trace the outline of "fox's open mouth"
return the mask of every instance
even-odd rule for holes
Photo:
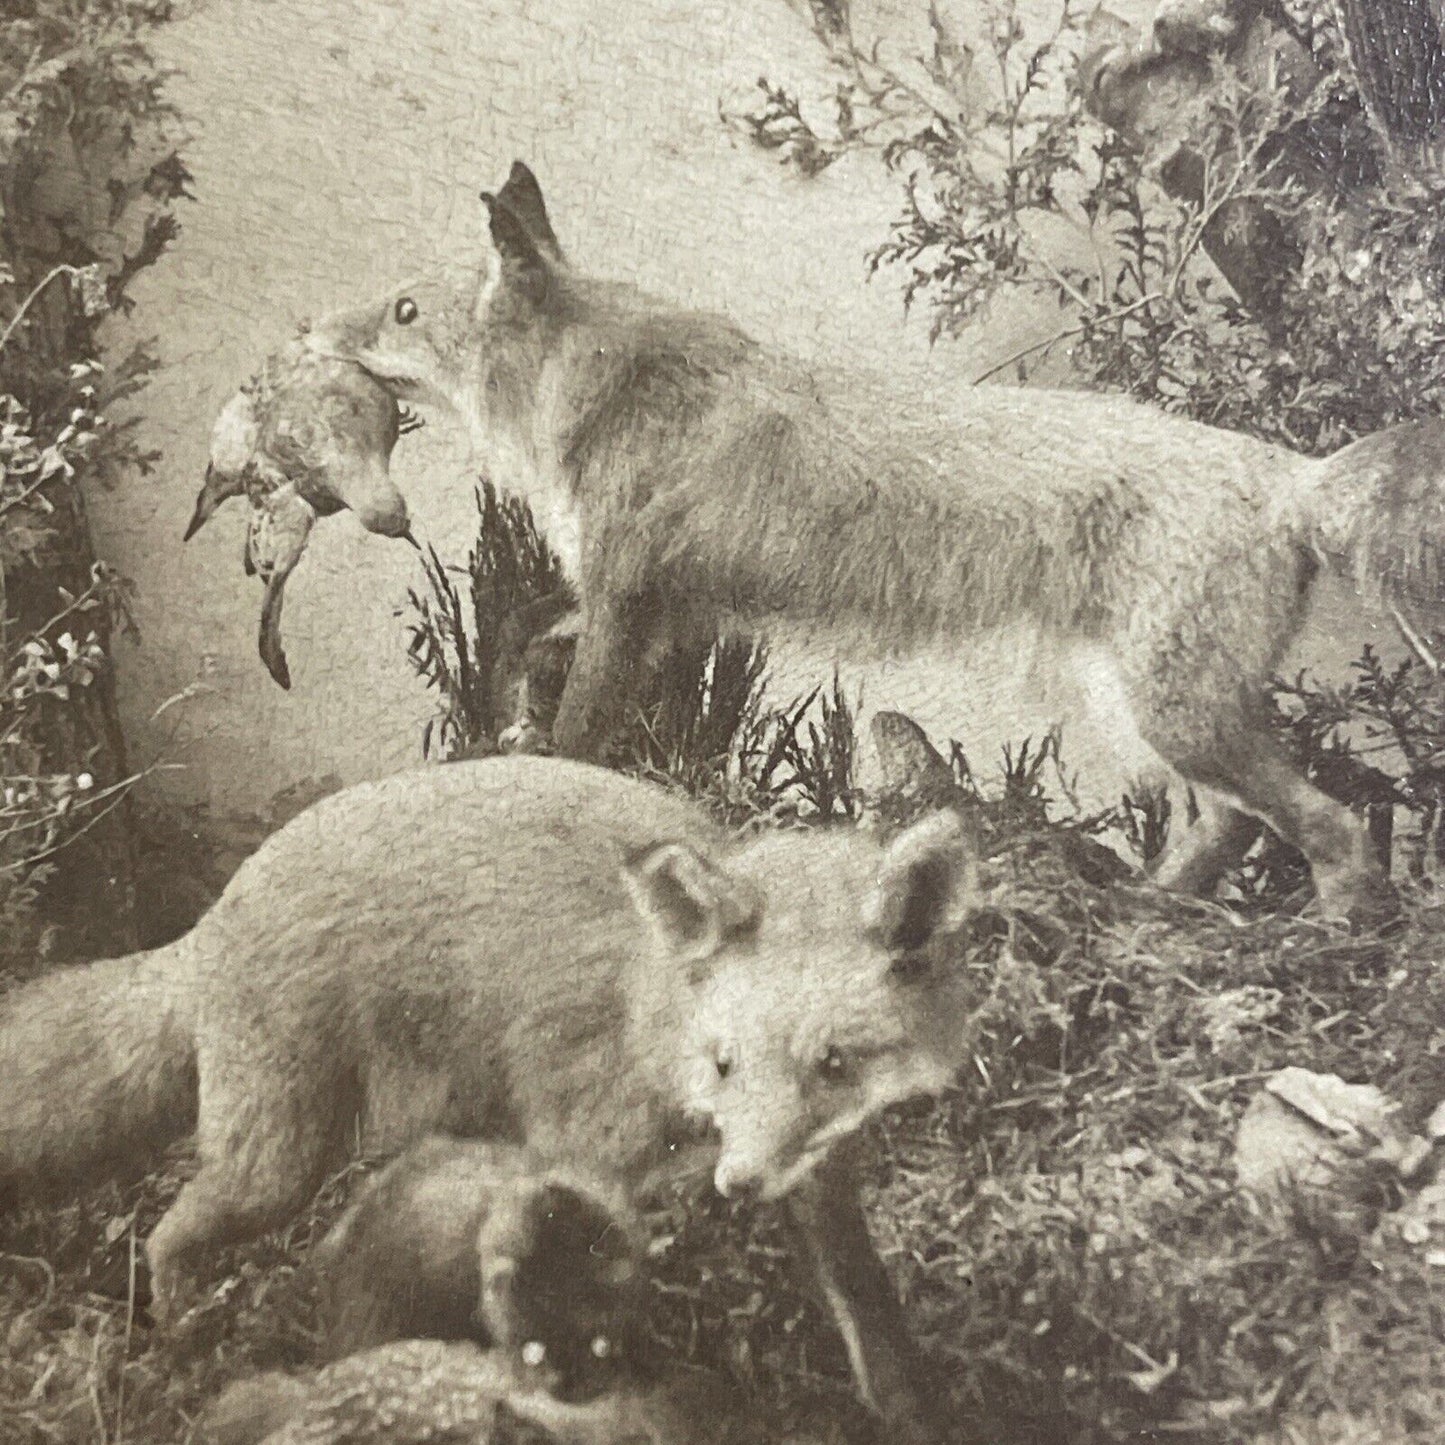
[[[421,388],[421,379],[404,373],[390,371],[378,360],[373,360],[364,351],[349,358],[396,399],[403,400],[418,394]]]
[[[423,388],[420,379],[405,375],[390,375],[372,370],[363,364],[363,368],[386,390],[399,402],[417,398],[421,396]]]
[[[314,353],[332,360],[346,362],[355,365],[399,400],[421,392],[421,378],[388,368],[384,357],[361,349],[340,350],[312,331],[305,336],[305,343]]]

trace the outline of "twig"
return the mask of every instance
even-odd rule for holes
[[[1434,677],[1439,677],[1442,667],[1441,663],[1424,639],[1404,615],[1398,607],[1392,605],[1389,610],[1394,621],[1404,640]]]
[[[1096,273],[1100,297],[1107,293],[1108,285],[1104,255],[1099,245],[1097,231],[1095,227],[1076,217],[1060,206],[1057,210],[1049,213],[1054,216],[1089,246],[1095,263]]]
[[[1073,283],[1040,251],[1025,236],[1022,241],[1022,248],[1036,264],[1046,271],[1057,286],[1066,293],[1078,304],[1087,310],[1092,304],[1086,294]],[[1015,210],[1016,219],[1020,212]]]
[[[0,335],[0,352],[2,352],[29,308],[52,281],[62,274],[79,277],[84,269],[67,263],[61,263],[54,267],[32,290],[25,298],[8,324]]]
[[[88,587],[65,607],[38,627],[30,631],[12,652],[16,655],[25,644],[32,641],[40,642],[44,641],[47,633],[76,611],[83,610],[87,602],[100,595],[101,585],[100,581],[93,581]]]
[[[1020,349],[975,377],[972,384],[977,385],[1031,355],[1050,349],[1063,341],[1085,333],[1092,329],[1123,319],[1146,306],[1162,299],[1162,293],[1150,292],[1124,307],[1104,315],[1091,317],[1085,321],[1059,332],[1047,339]]]
[[[33,495],[49,482],[56,473],[44,474],[34,482],[0,505],[0,517],[25,504],[29,499]]]
[[[117,1442],[124,1440],[127,1374],[131,1356],[136,1308],[137,1264],[137,1234],[135,1221],[133,1217],[128,1232],[128,1268],[126,1309],[122,1360],[117,1380],[114,1431],[114,1437]]]
[[[89,807],[106,798],[114,798],[111,803],[94,814],[80,827],[69,833],[60,841],[38,852],[0,866],[0,875],[17,872],[58,854],[88,832],[124,802],[126,796],[136,783],[157,772],[179,770],[183,766],[178,764],[156,763],[84,799],[80,806]],[[10,836],[21,829],[15,828],[0,836]]]
[[[93,1410],[99,1432],[99,1438],[103,1440],[108,1438],[109,1432],[98,1381],[103,1376],[103,1367],[101,1361],[101,1349],[105,1331],[97,1327],[92,1339],[90,1367],[87,1373],[87,1394]]]

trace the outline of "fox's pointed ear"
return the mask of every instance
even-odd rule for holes
[[[923,948],[934,938],[961,928],[977,904],[978,894],[976,857],[959,816],[949,811],[929,816],[900,834],[885,852],[876,884],[863,905],[864,931],[891,952],[906,953]]]
[[[622,874],[641,916],[673,955],[698,964],[713,956],[727,941],[755,931],[762,914],[761,900],[749,885],[729,874],[686,843],[670,841],[655,843],[626,857]]]
[[[525,295],[534,302],[540,300],[546,289],[550,274],[550,268],[538,245],[514,210],[499,197],[489,192],[481,192],[481,198],[489,213],[489,228],[492,241],[501,262],[502,275],[508,289]]]
[[[505,183],[497,194],[497,200],[508,207],[522,222],[538,245],[550,252],[555,259],[562,259],[561,248],[551,224],[541,189],[536,177],[530,168],[520,160],[515,160]]]

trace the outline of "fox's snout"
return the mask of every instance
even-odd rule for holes
[[[397,400],[415,400],[430,389],[420,384],[432,371],[424,349],[413,345],[395,349],[394,336],[386,330],[384,313],[375,307],[337,314],[323,319],[300,339],[307,349],[330,360],[357,364]]]
[[[740,1201],[751,1199],[762,1192],[762,1173],[723,1160],[716,1167],[714,1174],[714,1184],[718,1194],[729,1200]]]
[[[317,324],[300,338],[307,350],[330,359],[352,360],[359,350],[365,350],[365,342],[358,328],[343,318],[329,318]]]
[[[363,307],[333,313],[315,322],[298,338],[308,350],[331,359],[358,361],[376,347],[380,337],[382,313],[377,307]]]
[[[724,1152],[714,1169],[714,1187],[721,1196],[731,1201],[768,1203],[784,1197],[811,1175],[827,1154],[827,1149],[806,1149],[795,1156],[752,1160],[743,1156]]]

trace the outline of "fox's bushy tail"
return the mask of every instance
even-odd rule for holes
[[[0,998],[0,1206],[35,1197],[52,1197],[60,1190],[114,1175],[137,1175],[164,1145],[194,1129],[197,1103],[194,1040],[194,989],[185,965],[184,941],[163,950],[57,970]]]
[[[1445,420],[1425,420],[1395,426],[1355,442],[1312,466],[1308,539],[1331,567],[1345,575],[1361,591],[1382,593],[1386,599],[1424,604],[1439,618],[1445,615]]]

